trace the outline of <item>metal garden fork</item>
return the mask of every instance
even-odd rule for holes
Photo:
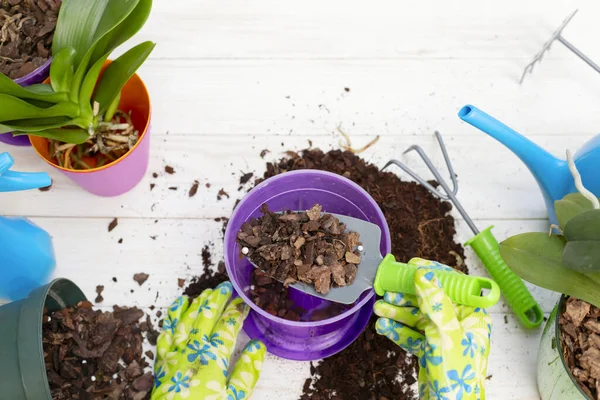
[[[548,51],[555,40],[561,43],[596,71],[600,73],[600,67],[582,52],[562,36],[562,32],[567,25],[579,10],[576,10],[566,18],[558,29],[557,29],[543,46],[541,50],[536,54],[534,58],[525,68],[519,81],[520,85],[529,71],[530,75],[533,71],[535,64],[541,62],[546,51]]]
[[[454,170],[440,133],[436,131],[435,134],[450,174],[450,178],[452,182],[452,189],[442,177],[425,152],[419,145],[412,145],[403,154],[413,151],[417,152],[442,188],[443,192],[435,188],[424,179],[411,170],[408,166],[398,160],[392,159],[381,169],[384,170],[391,165],[395,165],[399,167],[436,196],[444,200],[451,201],[473,232],[475,236],[464,244],[467,246],[471,246],[495,281],[499,286],[506,301],[523,326],[529,328],[534,328],[540,325],[543,320],[543,312],[521,279],[513,272],[509,268],[500,255],[498,242],[491,231],[491,226],[480,232],[457,198],[458,184]]]

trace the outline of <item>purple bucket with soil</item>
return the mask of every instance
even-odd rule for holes
[[[264,341],[269,352],[283,358],[303,361],[316,360],[328,357],[341,351],[353,342],[363,331],[370,319],[375,298],[374,290],[367,291],[353,304],[332,317],[317,321],[310,321],[310,315],[329,307],[333,309],[339,305],[306,294],[290,287],[289,296],[294,302],[294,306],[305,310],[300,322],[291,321],[271,315],[256,305],[249,296],[253,267],[246,258],[240,256],[240,250],[236,242],[236,235],[244,222],[261,215],[260,208],[262,204],[267,203],[272,211],[279,211],[283,209],[298,210],[307,210],[317,203],[323,206],[323,211],[359,218],[376,224],[381,228],[382,236],[380,247],[382,254],[388,254],[391,250],[390,232],[382,212],[377,204],[368,193],[355,183],[337,174],[315,170],[303,170],[284,173],[271,178],[254,187],[236,207],[228,224],[225,236],[225,261],[228,274],[236,291],[252,309],[243,328],[250,338]]]
[[[41,66],[30,73],[20,78],[14,79],[14,82],[24,87],[41,83],[48,78],[51,62],[51,57]],[[0,134],[0,142],[2,142],[10,145],[23,146],[30,146],[30,142],[28,136],[13,136],[12,133]]]

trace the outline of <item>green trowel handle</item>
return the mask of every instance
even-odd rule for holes
[[[523,282],[505,263],[500,254],[498,242],[491,231],[492,225],[481,232],[464,245],[471,246],[495,281],[497,282],[507,303],[522,325],[527,328],[534,328],[540,325],[543,320],[543,312]]]
[[[454,303],[475,307],[486,308],[496,304],[500,296],[500,289],[495,282],[487,278],[465,275],[457,272],[440,270],[436,270],[435,273],[442,285],[444,291]],[[374,288],[377,294],[382,297],[385,292],[403,293],[415,295],[414,279],[418,266],[416,265],[400,263],[396,261],[393,255],[389,254],[384,259],[379,266],[374,283]],[[490,291],[484,296],[481,295],[482,289],[486,289]]]

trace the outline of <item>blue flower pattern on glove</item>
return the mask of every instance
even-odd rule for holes
[[[184,303],[184,299],[182,297],[178,297],[170,307],[169,310],[172,312],[174,312],[178,310]]]
[[[234,394],[228,394],[227,400],[241,400],[245,398],[245,393],[243,390],[237,391],[236,388],[230,385],[229,388],[229,390]]]
[[[170,331],[173,335],[174,334],[178,324],[178,319],[176,318],[173,320],[169,319],[171,318],[169,317],[163,321],[163,329],[166,330]]]
[[[231,283],[227,282],[222,282],[224,283],[219,284],[215,290],[219,290],[221,294],[226,295],[232,292],[232,287]]]
[[[188,357],[188,362],[195,362],[199,357],[201,365],[207,365],[209,360],[216,360],[216,356],[211,351],[211,346],[207,344],[201,345],[197,340],[193,340],[193,344],[188,344],[187,348],[188,347],[191,351]]]
[[[431,397],[432,399],[441,400],[451,400],[447,397],[443,395],[450,392],[450,388],[446,387],[440,387],[439,383],[437,380],[433,380],[433,385],[430,381],[429,385]]]
[[[154,378],[155,388],[158,388],[162,384],[161,379],[165,377],[166,373],[166,372],[162,365],[158,368],[158,369],[154,374]]]
[[[426,346],[425,350],[421,359],[420,358],[420,363],[422,368],[427,368],[427,363],[429,363],[435,366],[440,365],[444,359],[440,356],[435,356],[434,354],[436,347],[435,345],[427,343]]]
[[[189,389],[189,382],[190,378],[187,376],[184,377],[182,373],[179,370],[176,374],[171,380],[173,383],[173,385],[169,387],[168,392],[172,392],[174,391],[177,393],[181,392],[184,389]]]
[[[246,349],[247,349],[249,353],[254,353],[261,349],[261,345],[257,341],[253,340],[246,345]]]
[[[219,334],[215,333],[210,336],[210,337],[207,335],[203,335],[202,340],[205,343],[210,344],[213,348],[218,348],[219,345],[223,345],[224,343],[222,339],[221,341]]]
[[[472,387],[467,381],[473,380],[476,376],[471,364],[468,364],[465,368],[460,376],[459,375],[457,370],[452,370],[448,371],[447,375],[449,379],[453,382],[450,386],[452,390],[458,389],[456,400],[462,400],[464,392],[471,393]]]
[[[402,325],[392,320],[388,319],[379,320],[376,328],[379,334],[381,334],[395,341],[399,341],[399,335],[397,331]]]
[[[474,339],[474,335],[472,333],[468,332],[467,334],[466,332],[466,337],[461,341],[461,345],[465,347],[464,351],[463,352],[463,356],[466,356],[467,354],[472,358],[474,358],[475,354],[475,352],[478,348],[478,346]]]
[[[229,318],[226,322],[227,325],[230,326],[234,326],[236,325],[236,321],[235,318]]]

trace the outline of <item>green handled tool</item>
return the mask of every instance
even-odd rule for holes
[[[381,236],[381,229],[375,224],[356,218],[335,214],[330,214],[343,223],[348,231],[357,232],[360,236],[361,244],[358,248],[361,259],[354,282],[348,286],[332,288],[326,295],[316,291],[313,286],[298,282],[290,286],[311,295],[342,304],[351,304],[358,300],[362,293],[373,288],[379,296],[383,296],[384,292],[395,292],[415,295],[414,279],[418,264],[397,262],[391,253],[383,257],[380,250]],[[494,281],[487,278],[462,274],[458,272],[445,270],[440,268],[436,273],[448,297],[455,303],[475,307],[486,308],[496,304],[500,297],[500,289]],[[250,259],[247,259],[255,266]]]
[[[480,232],[457,199],[458,183],[450,160],[440,133],[436,131],[435,135],[442,151],[453,185],[452,190],[439,173],[421,147],[415,145],[404,151],[406,153],[414,150],[418,153],[434,176],[436,180],[443,189],[446,194],[440,192],[425,180],[420,177],[404,164],[396,160],[392,160],[385,165],[383,169],[393,164],[399,167],[439,198],[451,201],[458,210],[475,235],[471,240],[467,241],[464,245],[471,246],[499,287],[507,303],[522,325],[527,328],[535,328],[543,322],[543,312],[523,282],[506,264],[500,255],[498,243],[491,231],[491,226]]]

